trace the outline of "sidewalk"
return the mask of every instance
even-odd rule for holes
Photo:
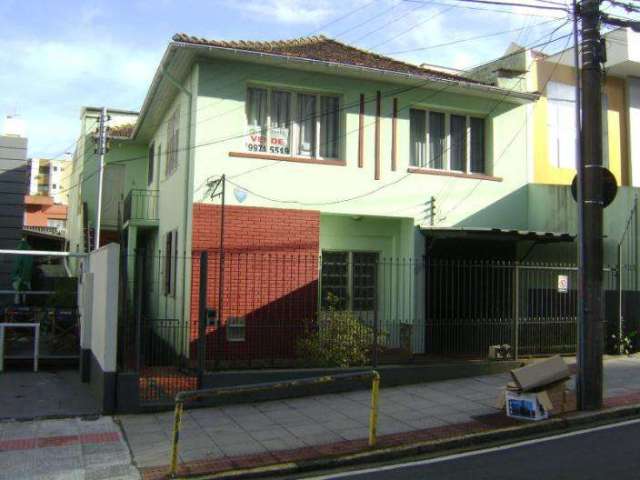
[[[216,408],[196,409],[185,412],[180,438],[180,459],[185,473],[200,473],[314,458],[334,454],[356,452],[366,447],[370,394],[368,390],[346,393]],[[381,390],[380,411],[378,426],[379,446],[387,446],[421,440],[446,438],[518,424],[494,408],[498,393],[509,379],[508,374],[502,374],[392,388]],[[147,478],[159,478],[166,472],[173,419],[172,412],[156,414],[122,416],[118,418],[131,449],[135,463]],[[610,407],[631,402],[640,403],[640,358],[614,358],[605,363],[605,393]]]
[[[185,412],[180,438],[181,472],[190,474],[219,472],[235,468],[247,468],[287,462],[299,462],[365,451],[367,446],[370,393],[366,391],[354,392],[216,408],[196,409]],[[102,417],[92,421],[76,418],[53,420],[0,422],[0,480],[29,479],[110,479],[163,478],[167,472],[173,412],[157,414],[127,415],[115,418]],[[499,391],[510,378],[505,374],[381,389],[378,440],[378,447],[390,447],[425,441],[440,440],[522,424],[508,418],[493,407]],[[640,358],[609,358],[605,363],[605,385],[606,407],[640,404]]]
[[[132,464],[128,448],[117,425],[108,416],[93,420],[82,420],[78,418],[53,420],[27,421],[10,421],[0,423],[0,480],[35,479],[85,479],[89,480],[112,479],[133,480],[141,477],[136,469]]]

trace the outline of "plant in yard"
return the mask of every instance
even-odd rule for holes
[[[297,343],[298,356],[308,365],[321,367],[341,367],[360,366],[368,364],[370,359],[374,334],[374,329],[360,321],[355,312],[337,309],[339,298],[330,293],[327,299],[328,309],[322,312],[321,317],[317,322],[306,322],[304,333]],[[378,346],[384,337],[384,333],[378,332]]]
[[[612,353],[626,355],[630,355],[634,352],[635,348],[635,344],[634,339],[638,335],[638,331],[634,330],[627,335],[623,335],[619,337],[615,334],[611,334],[611,349]]]

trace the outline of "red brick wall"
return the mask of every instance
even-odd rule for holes
[[[305,322],[313,318],[317,309],[318,262],[320,214],[316,211],[310,211],[234,206],[225,206],[223,328],[207,327],[207,358],[209,363],[216,360],[233,365],[258,365],[262,362],[291,359],[295,356],[296,342],[305,329]],[[218,298],[220,258],[219,252],[220,232],[220,205],[198,204],[193,205],[193,251],[191,308],[192,342],[198,337],[199,253],[205,249],[209,256],[207,305],[219,311]],[[244,316],[246,323],[246,340],[242,342],[228,342],[225,326],[230,316]]]

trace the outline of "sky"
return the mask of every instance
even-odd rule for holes
[[[486,6],[449,0],[127,0],[0,0],[0,118],[16,114],[26,121],[30,157],[61,158],[66,151],[72,151],[79,131],[79,114],[82,106],[104,106],[139,111],[164,50],[174,34],[180,32],[217,40],[275,40],[322,34],[353,45],[410,62],[436,64],[461,69],[468,68],[503,54],[512,41],[527,46],[546,40],[554,29],[562,26],[567,17],[564,13],[504,6]],[[567,39],[548,46],[545,54],[564,49]],[[570,27],[566,24],[555,36],[567,34]],[[441,44],[462,41],[448,46]],[[546,0],[528,0],[532,3]]]

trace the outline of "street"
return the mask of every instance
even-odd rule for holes
[[[637,440],[640,435],[640,418],[629,421],[553,436],[520,442],[516,444],[393,465],[387,465],[348,472],[313,477],[314,480],[353,479],[364,480],[383,479],[387,480],[402,479],[475,480],[486,479],[496,480],[509,479],[529,480],[592,479],[614,478],[618,480],[637,479],[640,466],[640,458]]]

